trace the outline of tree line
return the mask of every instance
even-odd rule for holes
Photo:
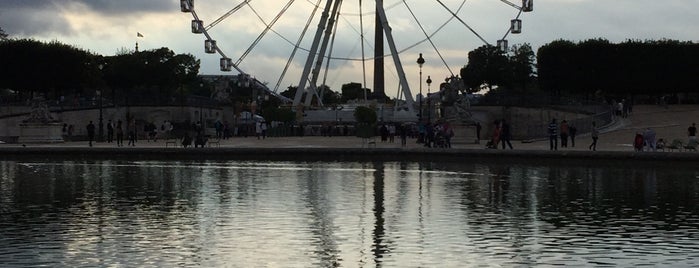
[[[670,40],[644,41],[630,40],[617,44],[612,43],[603,39],[590,39],[582,42],[574,43],[570,41],[558,40],[545,45],[538,49],[537,58],[539,83],[542,89],[556,96],[566,95],[583,96],[608,96],[659,95],[696,92],[699,87],[699,62],[695,59],[699,58],[699,44]]]
[[[0,57],[3,61],[0,65],[0,88],[12,90],[15,100],[24,100],[39,96],[54,100],[64,97],[93,97],[99,92],[106,98],[125,100],[129,95],[133,98],[155,98],[180,94],[187,94],[200,88],[198,76],[200,61],[190,54],[176,54],[168,48],[162,48],[145,51],[122,51],[113,56],[104,56],[55,41],[44,42],[28,39],[8,39],[0,41]]]
[[[656,96],[696,93],[699,88],[699,66],[699,44],[672,40],[649,40],[645,41],[631,40],[616,44],[604,39],[591,39],[575,43],[565,40],[556,40],[540,47],[535,55],[528,44],[518,45],[505,52],[493,46],[482,46],[468,53],[468,65],[462,68],[460,74],[464,80],[469,93],[477,92],[485,88],[489,89],[489,94],[509,95],[513,97],[529,94],[549,95],[551,100],[562,97],[575,97],[591,99],[630,97],[639,95]]]
[[[631,40],[616,44],[603,39],[592,39],[575,43],[571,41],[557,40],[540,47],[535,55],[529,44],[515,45],[507,51],[501,51],[497,47],[486,45],[469,52],[468,62],[460,71],[468,93],[474,93],[486,88],[492,93],[511,95],[548,93],[552,96],[621,97],[636,95],[662,95],[684,93],[695,93],[699,86],[699,60],[699,44],[672,40],[643,41]],[[17,100],[27,100],[38,94],[51,99],[57,99],[62,96],[95,96],[98,91],[110,101],[127,103],[147,98],[155,103],[172,102],[173,98],[195,94],[208,97],[212,87],[198,77],[200,61],[190,54],[177,54],[167,48],[162,48],[144,51],[129,51],[124,49],[113,56],[104,56],[55,41],[44,42],[28,39],[9,39],[0,28],[0,59],[0,89],[9,90]],[[363,99],[365,94],[371,96],[369,91],[356,82],[343,85],[341,94],[331,90],[326,86],[321,86],[323,103],[327,105],[333,105],[353,99]],[[232,84],[231,89],[233,101],[252,97],[249,92]],[[290,87],[282,95],[294,98],[296,87]]]

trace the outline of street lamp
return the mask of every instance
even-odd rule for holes
[[[428,118],[428,123],[431,123],[430,112],[431,114],[431,99],[429,95],[430,95],[430,86],[432,82],[431,78],[429,75],[426,81],[426,82],[428,86],[428,92],[427,97],[428,108],[427,112]]]
[[[200,97],[199,100],[199,122],[201,126],[202,130],[204,128],[203,115],[203,97]],[[202,83],[200,83],[200,87],[203,88],[204,86],[204,84]]]
[[[98,139],[99,143],[104,141],[103,137],[104,133],[103,114],[103,101],[101,89],[97,91],[97,93],[99,97],[99,118],[98,135]],[[98,67],[100,71],[101,72],[104,67],[101,63]]]
[[[422,90],[422,68],[425,61],[422,55],[422,53],[420,53],[417,62],[419,66],[419,82],[420,80],[419,87],[420,94],[419,113],[419,122],[422,122],[422,103],[423,99]]]

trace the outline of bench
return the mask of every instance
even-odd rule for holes
[[[365,148],[369,148],[371,147],[376,148],[376,141],[374,137],[369,137],[371,138],[362,138],[362,148],[367,147]]]
[[[208,140],[208,143],[207,141],[209,147],[212,147],[214,144],[218,147],[220,147],[220,143],[221,139],[219,138],[215,138],[217,139],[212,139]]]
[[[174,147],[178,147],[178,145],[182,145],[181,144],[179,139],[166,139],[165,142],[166,149],[169,145],[172,145]]]

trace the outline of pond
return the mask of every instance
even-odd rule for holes
[[[4,267],[60,266],[69,267],[119,266],[128,267],[403,267],[598,266],[634,266],[689,267],[699,263],[699,169],[688,166],[662,166],[623,164],[508,163],[329,162],[185,161],[86,161],[0,161],[0,263]]]

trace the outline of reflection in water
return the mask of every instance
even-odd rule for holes
[[[435,163],[387,162],[275,162],[205,161],[159,162],[97,161],[23,162],[0,161],[0,263],[4,266],[48,266],[83,267],[105,266],[314,267],[433,267],[571,265],[656,266],[689,267],[699,260],[699,168],[679,166],[665,168],[615,165],[594,167],[556,164]]]
[[[385,228],[384,215],[385,208],[384,207],[384,170],[383,163],[380,162],[375,164],[376,165],[374,175],[374,186],[373,190],[374,196],[374,209],[373,207],[375,222],[373,239],[374,241],[373,250],[376,266],[381,266],[384,255],[389,251],[384,243]]]

